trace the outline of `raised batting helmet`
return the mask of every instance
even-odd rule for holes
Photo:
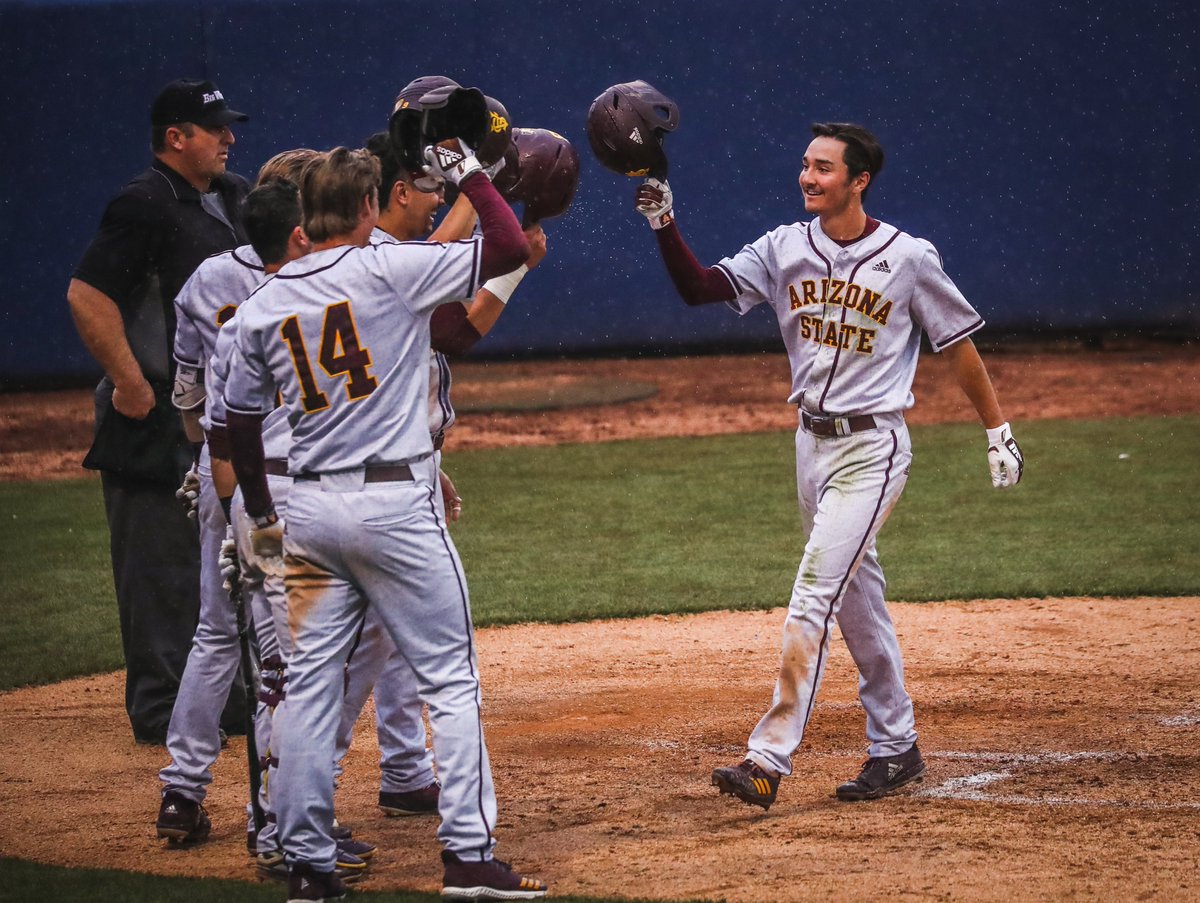
[[[460,138],[474,150],[481,145],[489,127],[490,120],[484,95],[476,88],[465,88],[445,76],[424,76],[409,83],[398,95],[389,125],[389,134],[403,164],[413,173],[421,173],[425,162],[423,156],[424,148],[450,138]]]
[[[543,219],[561,215],[571,204],[578,184],[579,164],[577,152],[566,138],[551,130],[536,128],[517,128],[512,130],[512,146],[506,156],[506,166],[495,176],[494,183],[497,189],[507,201],[524,203],[523,226],[529,226]]]
[[[649,176],[665,179],[669,164],[663,148],[663,139],[666,134],[675,130],[679,122],[679,110],[676,103],[643,80],[613,85],[596,98],[588,111],[587,132],[591,148],[602,165],[614,172],[634,177]]]

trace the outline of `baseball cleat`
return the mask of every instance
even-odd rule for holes
[[[774,776],[747,758],[737,766],[717,768],[712,773],[712,784],[718,787],[721,794],[732,794],[748,804],[761,806],[766,811],[775,800],[780,780],[778,775]]]
[[[926,766],[915,743],[910,749],[903,753],[892,756],[868,758],[857,778],[836,787],[836,797],[843,801],[860,801],[877,799],[891,794],[907,784],[922,781]]]
[[[289,881],[289,869],[282,852],[277,850],[258,854],[256,858],[256,868],[261,877],[284,881]],[[356,857],[350,857],[339,852],[336,866],[333,873],[343,884],[351,884],[366,874],[367,863]]]
[[[288,903],[324,903],[328,901],[345,899],[346,891],[343,881],[334,872],[320,872],[305,863],[299,863],[291,869],[288,878]]]
[[[456,899],[531,899],[543,896],[547,893],[547,885],[539,880],[522,876],[513,870],[507,863],[494,859],[484,861],[470,862],[461,860],[451,851],[443,850],[441,855],[445,868],[441,896]]]
[[[164,794],[156,822],[157,836],[161,839],[166,839],[173,843],[183,843],[200,842],[208,838],[211,830],[211,822],[203,806],[199,803],[191,800],[174,791],[169,791]]]
[[[376,845],[365,841],[348,838],[336,841],[338,850],[339,864],[341,866],[341,858],[345,855],[349,855],[363,861],[368,860],[374,855],[377,849]]]
[[[417,790],[405,792],[379,792],[378,805],[386,817],[406,817],[437,814],[440,791],[440,784],[436,780],[425,787]]]

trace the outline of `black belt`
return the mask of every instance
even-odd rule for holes
[[[364,469],[364,483],[396,482],[413,481],[413,475],[410,466],[406,464],[391,464],[389,465],[367,465]],[[322,473],[302,473],[294,478],[299,481],[317,481],[321,479]]]
[[[440,451],[444,445],[445,437],[445,433],[444,429],[440,429],[432,438],[434,451]]]
[[[288,476],[288,465],[286,460],[280,459],[265,459],[265,471],[268,475],[279,476]]]
[[[822,437],[835,437],[848,435],[852,433],[876,429],[876,422],[873,416],[868,414],[841,418],[831,417],[815,417],[801,410],[802,423],[806,431]]]

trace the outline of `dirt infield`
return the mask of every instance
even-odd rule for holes
[[[768,702],[777,662],[783,611],[708,614],[557,626],[527,625],[479,631],[486,725],[500,803],[500,854],[550,882],[555,893],[742,901],[913,899],[987,900],[1197,899],[1200,889],[1200,598],[1015,600],[893,606],[930,773],[913,792],[874,803],[840,804],[830,795],[835,784],[857,772],[864,746],[853,664],[838,637],[804,748],[770,813],[719,797],[707,778],[713,767],[738,760],[749,730]],[[0,854],[49,863],[255,880],[244,846],[244,745],[236,737],[217,766],[208,805],[215,825],[211,842],[191,850],[166,849],[153,836],[163,749],[132,744],[122,708],[121,675],[108,674],[3,694],[0,709]],[[641,401],[543,413],[464,414],[448,449],[792,428],[794,413],[784,405],[787,365],[779,355],[685,359],[460,365],[454,372],[464,399],[485,385],[581,377],[656,383],[658,393]],[[1200,410],[1200,356],[1185,348],[1097,354],[997,354],[987,359],[1011,419],[1190,413]],[[375,807],[378,750],[367,711],[360,722],[338,800],[339,816],[381,849],[362,888],[437,890],[440,881],[434,819],[385,819]],[[52,413],[46,395],[0,396],[0,480],[74,474],[88,437],[86,392],[55,396],[84,412]],[[971,419],[971,412],[935,361],[922,360],[913,423]]]

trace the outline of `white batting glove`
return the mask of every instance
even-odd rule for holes
[[[660,230],[674,221],[673,208],[673,194],[668,182],[651,177],[646,179],[636,192],[635,209],[647,218],[653,230]]]
[[[231,591],[234,583],[240,578],[240,567],[232,525],[228,525],[226,530],[226,534],[220,548],[218,562],[220,571],[224,579],[223,588],[227,593]]]
[[[1010,426],[1007,422],[998,427],[987,429],[988,449],[988,458],[993,486],[997,488],[1007,488],[1017,485],[1023,473],[1023,455],[1018,444],[1012,436]]]
[[[465,179],[474,173],[483,171],[482,165],[474,155],[474,151],[459,139],[450,139],[435,145],[427,146],[424,150],[424,157],[428,163],[423,170],[431,176],[459,185]]]
[[[284,576],[283,547],[284,521],[272,511],[268,516],[253,518],[255,525],[249,531],[250,545],[258,567],[267,576]]]
[[[185,474],[182,484],[176,491],[175,495],[183,507],[188,518],[194,521],[197,517],[198,501],[200,493],[200,479],[197,471],[194,467]]]

